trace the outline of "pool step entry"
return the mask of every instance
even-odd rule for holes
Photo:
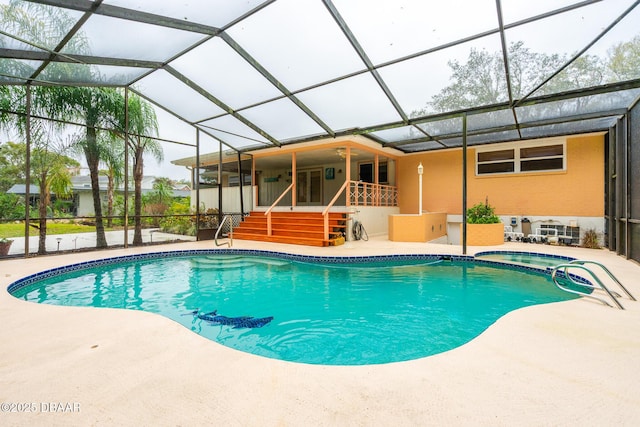
[[[224,270],[239,269],[251,267],[258,265],[266,265],[280,267],[290,265],[289,261],[268,259],[264,259],[256,257],[234,256],[226,256],[210,257],[206,256],[204,257],[194,258],[193,261],[200,269],[207,270]]]
[[[607,300],[593,294],[597,292],[603,293],[620,309],[625,309],[618,299],[622,297],[618,292],[610,290],[594,272],[593,270],[585,266],[585,264],[600,267],[609,277],[627,296],[631,301],[637,301],[624,285],[602,264],[594,261],[582,260],[573,260],[573,261],[555,266],[552,270],[551,275],[554,284],[561,290],[596,300],[608,306],[613,307]],[[595,283],[595,285],[589,282],[576,279],[577,276],[570,274],[571,269],[586,273]],[[591,292],[577,290],[583,288],[590,290]],[[566,285],[569,285],[578,289],[572,289]]]
[[[324,239],[324,225],[322,213],[318,212],[284,211],[272,212],[272,236],[267,235],[267,218],[263,212],[254,211],[241,222],[233,231],[233,239],[249,240],[316,246],[336,246],[344,243],[344,234],[346,230],[347,218],[348,213],[329,212],[329,239]]]

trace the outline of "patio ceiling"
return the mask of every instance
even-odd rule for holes
[[[9,24],[0,31],[0,84],[52,84],[126,87],[235,150],[244,151],[337,136],[362,135],[382,145],[410,153],[462,146],[464,120],[469,145],[608,130],[640,97],[640,66],[622,73],[603,64],[611,64],[614,48],[635,41],[640,49],[640,0],[473,0],[426,1],[340,0],[187,0],[178,2],[170,0],[70,0],[16,1],[0,0],[0,7],[15,7],[53,17],[50,25],[57,25],[57,38],[43,40],[13,31]],[[464,102],[439,102],[458,81]],[[494,62],[477,65],[465,81],[464,66],[479,56]],[[522,60],[522,52],[547,64],[535,70]],[[481,83],[492,96],[480,96],[477,84]]]

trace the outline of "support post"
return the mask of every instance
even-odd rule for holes
[[[242,162],[241,155],[240,151],[237,152],[238,162],[239,186],[240,192],[240,200],[241,216],[241,220],[244,216],[244,208],[243,187],[243,179]],[[232,222],[233,224],[233,219]]]
[[[222,224],[223,217],[222,204],[222,174],[223,156],[222,149],[223,151],[223,146],[222,142],[219,142],[219,154],[218,177],[218,220],[217,224]]]
[[[291,198],[291,206],[294,207],[297,205],[297,167],[296,162],[297,164],[296,153],[292,151],[292,182],[293,184]]]
[[[462,254],[467,255],[467,115],[463,113],[462,120],[462,135],[462,167],[463,171],[462,178],[462,220],[463,224],[462,229]]]
[[[196,127],[196,165],[193,172],[193,181],[195,190],[196,202],[196,237],[199,233],[200,215],[200,190],[199,185],[200,177],[199,179],[200,171],[200,130]]]
[[[128,213],[128,203],[129,197],[128,193],[129,187],[129,175],[128,171],[129,159],[128,139],[129,125],[128,95],[129,95],[128,87],[125,87],[125,109],[124,113],[125,115],[124,142],[125,140],[124,147],[125,150],[124,155],[124,201],[124,216],[123,239],[123,244],[124,248],[128,248],[128,222],[129,218]]]
[[[26,120],[25,124],[26,142],[25,177],[26,177],[25,188],[25,214],[24,255],[26,259],[29,255],[30,215],[30,186],[31,176],[30,172],[31,152],[31,84],[26,84]]]
[[[418,166],[419,186],[419,205],[418,214],[422,216],[423,206],[423,166],[421,162],[420,162]]]

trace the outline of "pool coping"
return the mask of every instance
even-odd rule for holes
[[[17,291],[38,281],[66,273],[94,267],[99,267],[121,262],[149,260],[180,256],[209,255],[217,254],[232,255],[267,256],[302,262],[322,262],[332,264],[343,264],[394,261],[456,261],[473,262],[477,264],[489,265],[550,275],[552,268],[547,266],[539,266],[514,262],[479,259],[478,257],[483,255],[504,254],[522,254],[550,258],[557,258],[567,262],[577,258],[562,256],[555,256],[536,252],[514,251],[486,251],[470,255],[434,254],[401,254],[358,256],[326,256],[295,254],[285,252],[249,249],[220,248],[216,249],[181,250],[150,252],[142,254],[124,255],[75,263],[41,271],[21,278],[9,284],[6,289],[8,293],[12,295]],[[584,281],[586,280],[578,275],[571,275],[575,280]]]
[[[625,310],[613,309],[583,298],[525,308],[507,314],[474,340],[452,351],[412,361],[360,367],[317,366],[278,361],[231,350],[190,332],[163,317],[139,311],[101,310],[27,303],[8,294],[0,295],[0,340],[12,344],[0,347],[0,371],[5,399],[29,402],[80,402],[82,411],[68,414],[1,413],[3,424],[22,426],[46,423],[53,426],[106,424],[181,425],[215,419],[229,425],[392,425],[407,426],[431,424],[446,425],[635,425],[640,417],[640,372],[634,368],[640,355],[640,303],[625,302]],[[238,242],[236,246],[321,255],[376,254],[461,251],[445,245],[397,244],[373,237],[369,242],[354,242],[351,248],[303,249],[290,245],[273,245]],[[640,293],[640,266],[611,252],[573,248],[541,246],[540,251],[552,251],[604,262],[636,296]],[[104,252],[77,256],[41,257],[25,260],[1,261],[3,287],[25,275],[82,259],[99,258]],[[161,248],[137,248],[115,252],[121,254],[168,249],[168,245]],[[208,248],[212,242],[194,242],[180,245],[186,248]],[[593,411],[595,391],[599,407],[617,408],[613,411]],[[531,249],[532,244],[510,243],[507,247]],[[487,248],[469,248],[471,253]]]

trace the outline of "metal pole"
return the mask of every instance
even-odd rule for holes
[[[418,167],[419,185],[419,204],[418,215],[422,215],[423,199],[423,166],[421,162],[420,162]]]
[[[129,119],[128,98],[129,94],[128,87],[125,87],[125,113],[124,146],[124,185],[124,226],[123,230],[124,236],[124,248],[128,248],[128,223],[129,219],[128,210],[129,202],[128,204],[129,192],[128,193],[129,185],[129,154],[128,140],[129,132]]]
[[[467,118],[466,114],[463,114],[462,119],[462,164],[462,203],[462,254],[467,255]]]
[[[31,150],[31,84],[26,84],[26,120],[25,124],[26,142],[25,177],[26,175],[25,192],[25,222],[24,253],[26,259],[29,255],[30,213],[30,186],[31,176],[30,172]]]
[[[625,206],[626,204],[625,213],[626,220],[625,233],[625,253],[626,259],[631,259],[631,250],[630,246],[631,240],[631,231],[630,229],[632,224],[631,219],[632,214],[631,209],[632,200],[631,175],[632,168],[631,141],[632,136],[631,133],[631,121],[630,114],[626,113],[625,152]]]
[[[295,151],[290,155],[292,156],[291,160],[292,170],[292,180],[293,186],[291,192],[291,206],[294,207],[297,205],[297,168],[297,162],[296,153]]]
[[[196,166],[193,171],[192,177],[194,185],[195,190],[196,202],[196,236],[198,236],[200,219],[200,190],[199,185],[200,177],[199,179],[200,171],[200,130],[196,127]]]
[[[238,165],[239,181],[240,195],[241,219],[244,215],[244,211],[243,190],[243,178],[242,165],[241,154],[238,150],[237,154],[238,158]]]
[[[222,224],[223,217],[222,204],[222,170],[223,156],[222,152],[223,148],[222,142],[219,142],[219,154],[218,177],[218,224]]]

